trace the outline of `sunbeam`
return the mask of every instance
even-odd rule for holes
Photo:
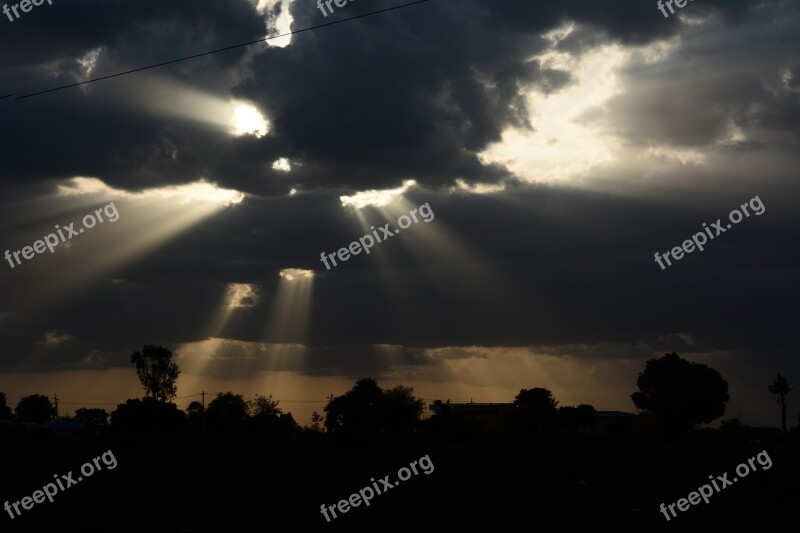
[[[314,274],[312,270],[288,268],[280,271],[278,285],[274,295],[266,330],[266,340],[271,343],[284,344],[303,343],[307,341]]]
[[[259,296],[254,285],[243,283],[229,283],[226,287],[225,292],[220,303],[218,311],[212,319],[207,329],[209,338],[225,337],[225,328],[234,313],[238,310],[250,308],[254,307],[259,300]]]
[[[63,205],[78,206],[66,212],[63,207],[54,209],[58,216],[45,215],[34,225],[29,223],[17,236],[21,243],[41,239],[46,235],[59,233],[57,226],[66,227],[74,223],[77,235],[60,243],[52,253],[44,253],[19,269],[22,276],[32,276],[38,280],[24,304],[41,308],[47,307],[89,285],[104,282],[124,265],[128,266],[152,253],[219,210],[240,203],[245,196],[237,191],[222,189],[202,180],[184,185],[150,189],[134,193],[111,188],[97,178],[74,178],[59,187],[57,196]],[[105,213],[106,219],[83,229],[82,217],[92,215],[97,206],[108,206],[113,203],[116,219]],[[46,275],[56,270],[59,276]]]

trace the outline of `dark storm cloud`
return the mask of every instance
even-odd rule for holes
[[[387,187],[409,177],[433,187],[452,183],[457,176],[470,181],[494,182],[509,177],[509,172],[498,165],[480,163],[477,154],[511,125],[528,126],[528,110],[520,91],[527,86],[553,92],[571,81],[568,72],[543,69],[530,58],[548,44],[539,35],[570,19],[595,34],[594,43],[613,40],[641,44],[677,32],[678,24],[660,19],[649,4],[628,0],[610,9],[600,2],[439,2],[435,1],[296,36],[290,48],[264,48],[248,63],[249,53],[240,49],[161,69],[157,75],[177,79],[227,99],[231,93],[258,101],[274,122],[274,133],[260,140],[231,140],[225,132],[205,132],[174,119],[144,114],[124,96],[133,93],[148,97],[136,74],[29,100],[2,102],[5,123],[14,124],[15,134],[3,144],[15,156],[2,173],[8,179],[49,179],[80,175],[95,175],[118,187],[137,189],[159,183],[183,183],[203,176],[239,190],[267,195],[287,192],[270,164],[280,154],[300,163],[293,179],[305,189]],[[101,50],[93,76],[100,76],[257,38],[264,34],[264,22],[249,2],[152,2],[97,2],[63,3],[40,9],[4,26],[0,44],[6,49],[0,83],[18,94],[74,82],[86,78],[77,60],[91,50]],[[295,29],[320,23],[320,14],[312,2],[294,3]],[[724,11],[742,13],[749,2],[709,3]],[[35,156],[43,144],[48,150],[47,160]],[[396,4],[380,2],[373,9]],[[357,15],[355,9],[337,16]]]
[[[659,356],[665,353],[676,352],[688,356],[695,354],[706,354],[714,351],[715,347],[703,342],[697,342],[692,336],[679,333],[672,333],[637,342],[602,342],[594,344],[566,344],[554,346],[533,346],[529,349],[532,353],[562,356],[569,356],[592,359],[629,359],[648,358],[652,355]]]
[[[758,101],[752,102],[747,106],[739,110],[735,116],[735,121],[738,126],[748,129],[754,128],[771,130],[792,133],[796,135],[800,134],[800,90],[792,87],[791,90],[778,93],[767,90],[763,90]]]
[[[5,14],[1,20],[0,44],[4,51],[0,64],[5,74],[10,70],[19,74],[36,66],[61,61],[72,62],[90,50],[103,46],[108,47],[122,62],[136,66],[168,60],[239,42],[250,37],[257,38],[264,28],[258,18],[253,4],[246,0],[228,0],[224,2],[209,0],[174,0],[167,2],[156,0],[83,0],[81,1],[58,2],[35,9],[12,22],[8,21]],[[13,80],[15,87],[23,88],[20,79],[4,80],[7,84]],[[59,82],[49,79],[46,85],[53,85]]]
[[[613,41],[643,43],[675,32],[675,25],[665,25],[639,2],[626,2],[613,12],[595,2],[550,2],[531,4],[501,1],[489,4],[432,2],[398,12],[389,17],[297,36],[290,53],[272,48],[254,61],[254,79],[240,86],[242,93],[262,103],[274,119],[277,134],[292,138],[295,158],[307,153],[324,160],[324,170],[298,179],[308,190],[334,182],[357,189],[388,187],[409,176],[428,186],[451,185],[455,178],[491,183],[509,176],[503,168],[479,163],[477,153],[499,139],[506,126],[531,127],[521,90],[526,86],[554,92],[572,81],[568,72],[541,68],[532,56],[545,50],[548,42],[539,35],[568,20],[576,20],[601,34],[593,43]],[[297,28],[311,25],[318,15],[313,5],[297,3],[293,11]],[[459,29],[442,33],[442,26]],[[246,188],[250,183],[237,183],[237,188]]]
[[[78,60],[92,50],[102,50],[90,77],[102,76],[264,36],[264,24],[247,0],[226,2],[151,2],[64,2],[41,8],[12,23],[1,20],[0,45],[5,50],[0,66],[0,86],[8,93],[19,95],[77,82],[88,78]],[[193,181],[202,170],[202,165],[170,160],[171,149],[180,149],[187,143],[197,150],[214,150],[224,146],[228,138],[217,134],[211,148],[203,131],[173,131],[170,124],[141,112],[141,106],[131,107],[129,102],[109,98],[109,94],[121,96],[139,88],[140,76],[114,80],[109,87],[93,84],[27,100],[6,99],[0,102],[4,123],[14,124],[13,135],[3,135],[3,147],[9,154],[1,178],[22,180],[63,178],[76,175],[100,176],[109,182],[135,190],[155,183]],[[200,60],[195,65],[169,71],[175,76],[188,75],[203,86],[218,87],[220,70],[227,79],[244,50],[234,50]],[[191,72],[198,64],[205,68],[198,73]],[[41,151],[47,151],[47,157],[38,157]]]

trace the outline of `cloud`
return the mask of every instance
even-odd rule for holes
[[[704,0],[665,20],[651,3],[571,0],[426,3],[292,36],[278,47],[263,43],[22,100],[0,99],[5,127],[0,240],[15,250],[38,239],[98,198],[119,197],[123,217],[64,249],[1,275],[0,290],[8,302],[0,318],[4,371],[127,367],[131,352],[147,342],[175,347],[188,371],[224,378],[277,370],[308,376],[400,376],[480,385],[495,377],[507,393],[540,370],[565,390],[572,374],[589,368],[621,387],[646,358],[670,351],[725,363],[737,379],[797,370],[792,326],[797,323],[797,262],[791,245],[798,237],[797,135],[800,118],[797,6],[780,1]],[[290,21],[295,30],[320,23],[320,12],[310,2],[198,1],[191,6],[154,1],[114,2],[57,3],[0,33],[2,95],[36,91],[261,38]],[[394,210],[429,202],[437,217],[327,272],[318,256],[359,238],[370,225],[394,224]],[[265,336],[281,283],[300,271],[313,272],[313,290],[307,290],[304,344],[273,343]],[[665,272],[652,259],[757,194],[769,209],[765,216],[750,219]],[[191,202],[232,206],[208,211],[159,240],[145,240],[187,216]],[[236,101],[252,105],[260,117],[238,137],[230,130]],[[352,15],[392,5],[384,1],[353,8]]]
[[[46,331],[44,335],[44,339],[43,343],[49,345],[54,345],[63,343],[72,339],[73,337],[66,333],[60,333],[54,329],[50,331]]]

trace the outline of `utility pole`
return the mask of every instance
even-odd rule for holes
[[[59,418],[58,409],[58,400],[57,395],[58,394],[54,395],[55,409],[55,416],[57,422]]]

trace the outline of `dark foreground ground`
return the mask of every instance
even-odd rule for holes
[[[73,471],[75,480],[82,464],[110,448],[119,463],[115,470],[103,470],[56,495],[54,503],[42,502],[13,520],[3,510],[1,531],[166,532],[233,532],[298,531],[302,532],[447,531],[503,532],[520,530],[544,532],[578,531],[641,532],[664,531],[762,531],[778,527],[797,532],[799,493],[800,451],[796,440],[730,443],[712,439],[688,439],[668,445],[654,439],[572,438],[550,443],[445,445],[434,441],[392,446],[337,445],[307,440],[277,447],[190,443],[129,446],[111,441],[90,445],[35,439],[14,443],[0,441],[4,459],[0,488],[0,502],[19,501],[52,480],[54,475]],[[673,503],[709,481],[709,475],[735,474],[735,467],[765,449],[773,463],[769,470],[758,469],[715,495],[668,522],[659,511],[659,503]],[[332,505],[387,474],[396,482],[398,469],[427,454],[435,467],[433,473],[414,476],[389,491],[327,523],[320,512],[320,504]]]

